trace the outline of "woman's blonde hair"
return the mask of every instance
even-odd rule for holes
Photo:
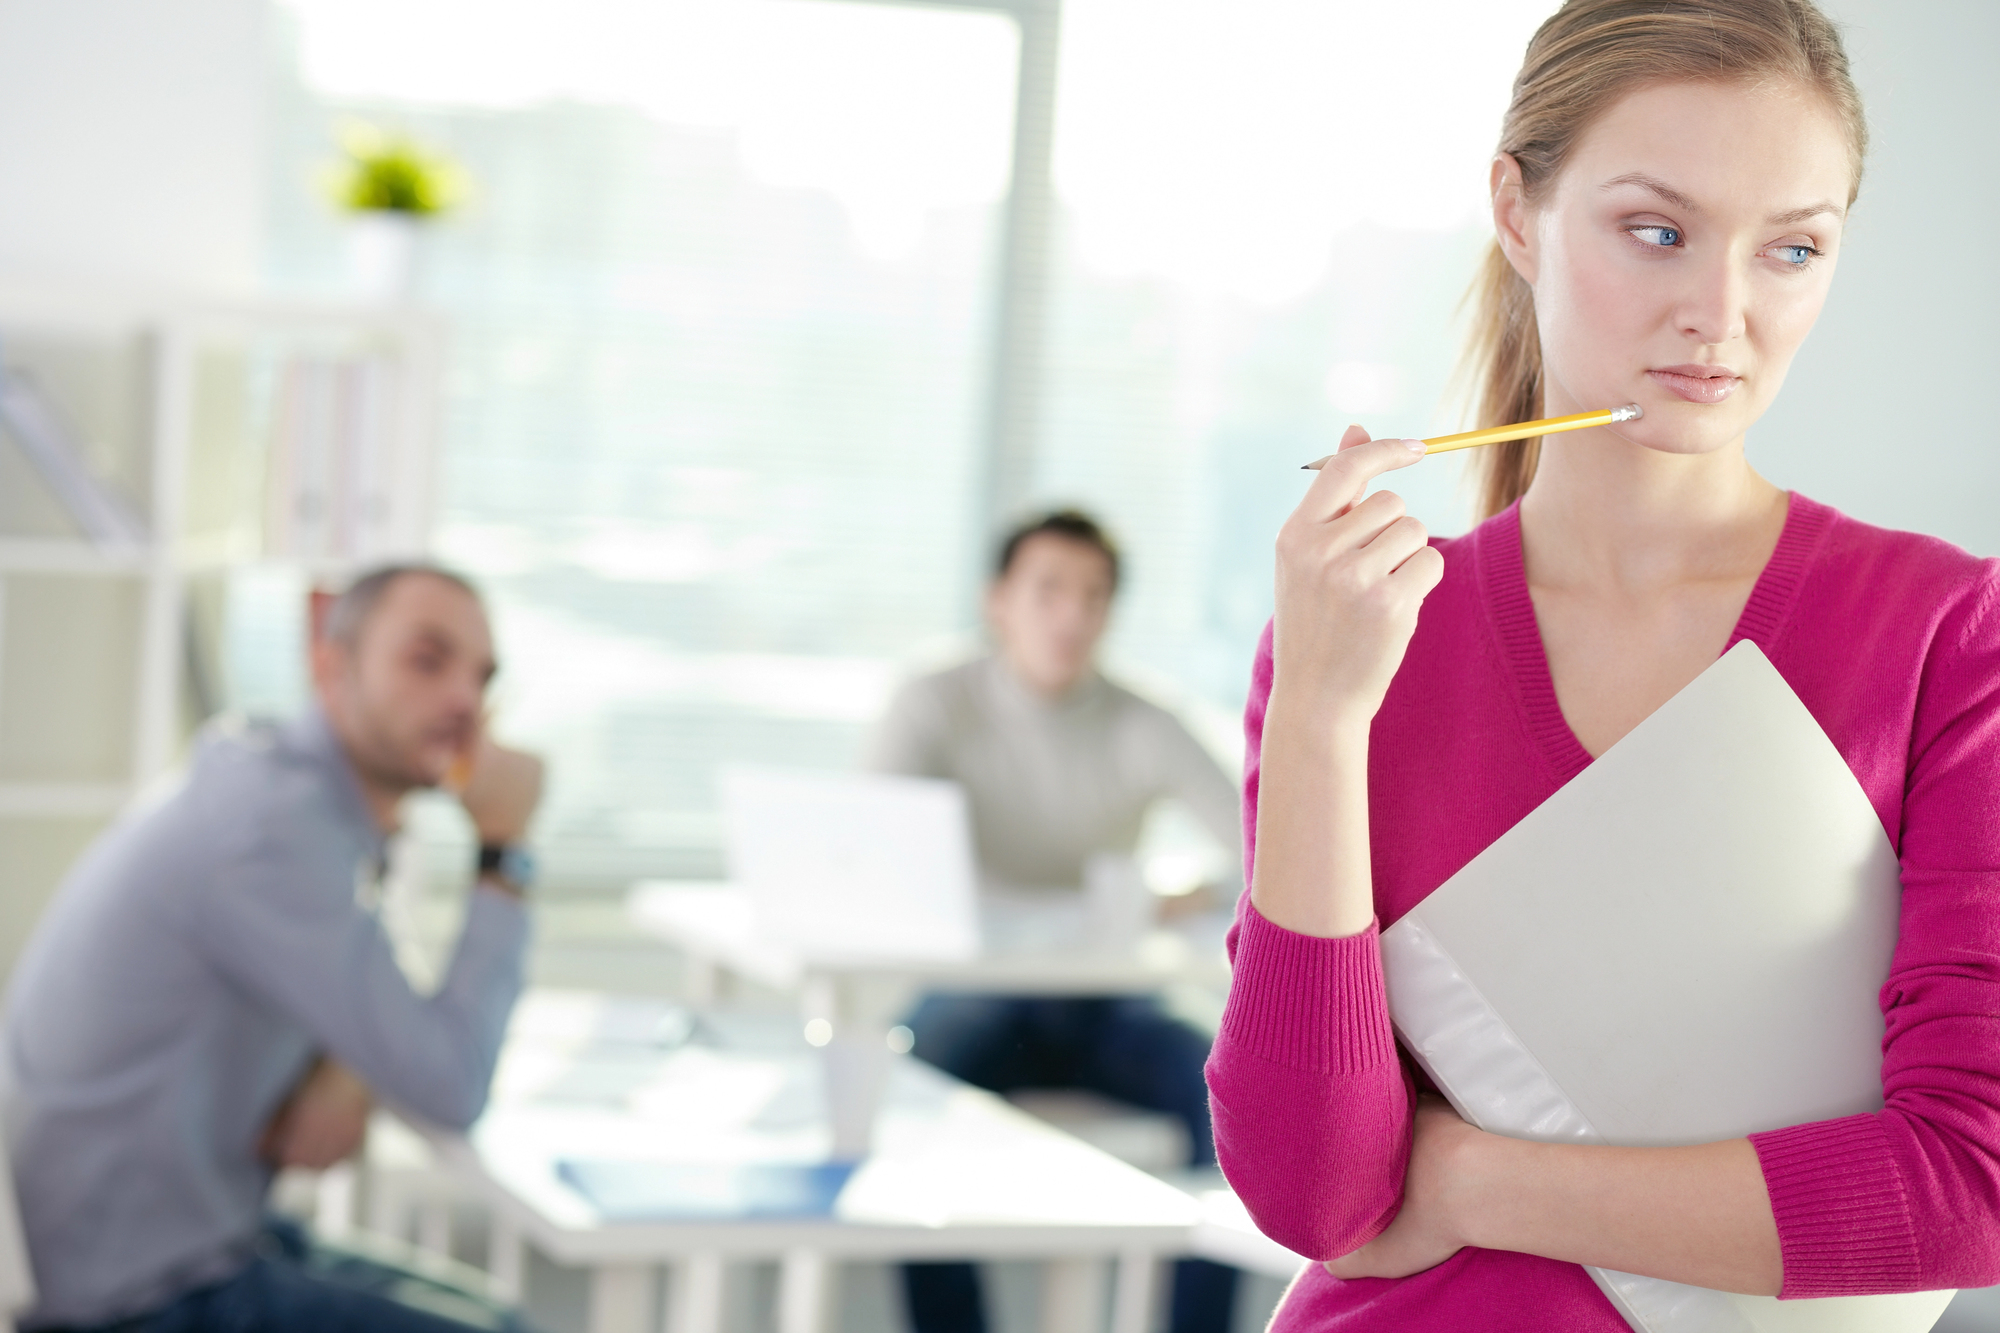
[[[1569,0],[1537,30],[1528,47],[1503,125],[1498,149],[1519,161],[1524,197],[1532,205],[1557,176],[1573,146],[1594,121],[1621,98],[1645,86],[1669,82],[1792,82],[1811,88],[1826,100],[1847,131],[1852,164],[1850,204],[1858,191],[1868,135],[1862,106],[1837,29],[1810,0]],[[1532,292],[1494,241],[1468,294],[1473,310],[1465,361],[1480,427],[1539,418],[1543,409],[1542,360]],[[1526,491],[1537,469],[1539,438],[1487,447],[1470,464],[1482,519],[1504,510]]]

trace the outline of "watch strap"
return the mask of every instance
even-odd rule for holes
[[[533,856],[522,847],[512,844],[481,844],[478,855],[477,872],[480,877],[495,876],[517,889],[526,890],[534,882],[536,866]]]

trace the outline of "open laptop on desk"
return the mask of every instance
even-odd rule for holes
[[[956,783],[898,776],[738,767],[725,770],[722,780],[726,848],[731,878],[751,903],[760,931],[790,947],[807,963],[968,961],[981,954],[976,874],[965,797]]]

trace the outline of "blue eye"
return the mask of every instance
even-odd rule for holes
[[[1786,245],[1776,247],[1776,252],[1784,262],[1796,267],[1804,267],[1821,252],[1810,245]]]
[[[1629,232],[1643,243],[1660,248],[1669,248],[1679,245],[1682,239],[1682,234],[1677,228],[1661,225],[1648,225],[1630,228]]]

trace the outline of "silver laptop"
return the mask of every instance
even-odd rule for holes
[[[975,958],[980,950],[975,868],[964,792],[956,783],[897,776],[734,767],[721,774],[729,875],[751,902],[761,931],[791,947],[807,963],[956,962]]]

